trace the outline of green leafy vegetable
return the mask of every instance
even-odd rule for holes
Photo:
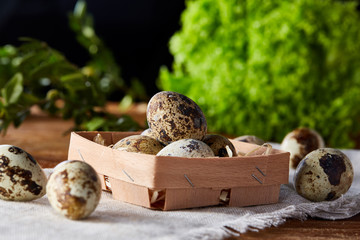
[[[356,8],[356,1],[271,0],[267,1],[217,0],[187,1],[187,7],[182,15],[182,29],[171,38],[170,49],[174,57],[172,72],[165,68],[161,68],[159,84],[161,88],[182,93],[196,100],[206,114],[210,130],[227,133],[235,136],[249,134],[256,135],[269,141],[281,141],[285,135],[296,127],[305,126],[316,129],[324,138],[329,146],[344,147],[354,147],[354,138],[360,136],[360,109],[358,105],[360,101],[360,30],[359,26],[360,15]]]

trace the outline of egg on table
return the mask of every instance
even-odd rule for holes
[[[21,148],[11,145],[0,145],[0,199],[18,201],[30,201],[42,197],[46,192],[46,188],[47,178],[43,170],[32,156]]]
[[[122,151],[133,152],[156,155],[163,147],[163,146],[160,142],[155,139],[148,136],[142,135],[133,135],[124,138],[118,141],[113,147],[113,149],[117,149]]]
[[[166,145],[181,139],[191,139],[202,140],[207,132],[207,124],[205,116],[199,106],[191,99],[179,93],[167,91],[163,91],[154,95],[149,101],[146,114],[149,127],[155,136],[157,140]]]
[[[230,153],[230,157],[238,155],[236,153],[235,146],[231,143],[229,139],[221,135],[215,134],[208,134],[204,137],[203,142],[205,143],[212,149],[215,155],[215,156],[224,157],[229,157]]]
[[[347,156],[339,150],[330,148],[320,148],[306,155],[304,159],[299,164],[296,169],[294,177],[294,186],[297,193],[307,199],[315,202],[328,200],[327,201],[338,199],[343,194],[345,194],[351,186],[353,180],[354,174],[353,168],[351,162]]]
[[[213,157],[215,156],[213,151],[212,150],[208,145],[201,141],[194,139],[182,139],[177,141],[176,141],[164,147],[157,155],[158,156],[174,156],[178,157],[197,158]]]
[[[285,136],[281,144],[280,149],[284,151],[290,152],[290,168],[295,169],[299,163],[307,154],[316,149],[325,147],[324,141],[319,133],[312,129],[301,127],[303,128],[298,128],[292,131]]]
[[[86,218],[94,211],[98,204],[101,196],[101,182],[96,172],[90,165],[85,162],[76,160],[69,160],[61,163],[54,168],[54,172],[50,176],[46,187],[47,189],[47,194],[50,205],[59,213],[70,219],[74,220]]]

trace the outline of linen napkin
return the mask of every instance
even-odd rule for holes
[[[113,199],[110,193],[104,192],[97,208],[87,219],[75,221],[69,220],[55,212],[50,205],[46,196],[30,202],[22,202],[0,201],[0,239],[47,239],[84,239],[88,240],[109,239],[129,239],[133,240],[142,239],[165,239],[194,239],[221,239],[232,236],[236,236],[247,231],[257,231],[266,227],[277,226],[285,222],[289,218],[293,218],[305,220],[309,216],[332,220],[348,218],[360,213],[360,150],[341,150],[351,159],[354,168],[355,174],[352,186],[347,193],[335,201],[314,203],[307,200],[298,195],[291,184],[282,185],[280,191],[279,202],[275,204],[249,207],[208,207],[171,211],[152,210],[122,202]],[[50,173],[53,169],[45,169],[46,173]],[[290,172],[290,181],[294,173]]]

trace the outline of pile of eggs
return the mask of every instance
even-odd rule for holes
[[[123,151],[133,152],[163,156],[172,156],[197,158],[212,157],[216,156],[221,157],[229,157],[237,155],[235,148],[229,139],[221,135],[213,134],[207,134],[207,124],[205,116],[199,106],[191,99],[179,93],[167,91],[162,91],[154,95],[148,103],[146,115],[149,128],[144,131],[139,135],[133,135],[122,139],[111,147]]]

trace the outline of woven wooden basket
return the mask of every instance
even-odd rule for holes
[[[239,206],[244,206],[277,203],[281,184],[288,183],[289,165],[289,153],[274,149],[268,154],[264,155],[267,148],[237,141],[232,141],[237,151],[248,152],[257,149],[251,156],[242,156],[221,158],[217,157],[211,158],[189,158],[157,156],[152,155],[120,151],[107,146],[115,143],[119,140],[127,136],[138,134],[138,132],[71,132],[68,156],[68,160],[82,160],[94,167],[101,179],[103,190],[110,191],[115,199],[153,209],[170,210],[218,205]],[[105,140],[105,147],[93,141],[94,137],[99,133]]]

